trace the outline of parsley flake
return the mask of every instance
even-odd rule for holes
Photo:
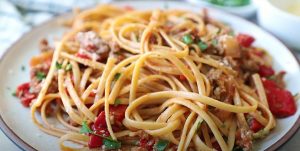
[[[114,103],[114,106],[119,106],[117,105],[121,104],[122,101],[120,99],[116,99]]]
[[[198,45],[201,50],[201,51],[205,51],[208,47],[209,46],[205,43],[201,41],[197,43],[199,44]]]
[[[116,75],[115,73],[114,80],[118,80],[120,78],[121,74],[122,73],[117,73]]]
[[[103,143],[105,147],[105,149],[112,150],[113,149],[117,149],[121,148],[121,142],[119,142],[115,140],[106,138],[107,139],[103,139]]]
[[[160,139],[155,146],[155,149],[158,151],[164,151],[167,147],[169,145],[169,141]]]
[[[88,125],[86,121],[83,121],[82,126],[81,130],[80,128],[80,133],[82,134],[86,134],[93,133],[93,132]]]
[[[193,39],[191,35],[189,34],[185,35],[182,37],[182,39],[185,44],[189,44],[188,45],[193,43]]]
[[[36,78],[40,81],[42,81],[45,77],[46,79],[46,74],[42,72],[38,71],[36,74]]]
[[[57,62],[56,63],[56,69],[62,69],[62,64],[61,64]]]

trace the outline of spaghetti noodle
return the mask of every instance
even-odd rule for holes
[[[197,13],[181,10],[154,10],[140,11],[115,7],[108,5],[102,5],[95,8],[83,11],[76,15],[70,24],[70,29],[55,45],[55,50],[48,46],[42,53],[31,60],[31,82],[18,86],[17,95],[25,106],[31,105],[31,111],[33,122],[44,132],[59,137],[59,144],[62,150],[75,150],[91,148],[133,150],[221,150],[226,151],[240,148],[251,150],[252,140],[265,136],[277,125],[273,115],[276,111],[269,102],[273,99],[269,97],[268,82],[274,85],[277,89],[291,95],[282,87],[282,74],[275,74],[270,65],[270,58],[264,50],[250,45],[255,40],[250,36],[243,34],[236,35],[229,26],[208,17],[206,11]],[[80,149],[65,145],[66,140],[81,144]],[[294,113],[295,108],[290,108],[281,116],[288,116]],[[53,118],[62,124],[56,127],[48,120]],[[271,81],[270,77],[278,80]],[[37,113],[42,114],[40,119]]]

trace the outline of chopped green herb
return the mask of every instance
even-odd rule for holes
[[[217,39],[213,39],[211,42],[214,47],[217,47],[218,43]]]
[[[114,103],[114,106],[119,106],[117,105],[121,104],[122,101],[120,99],[116,99]]]
[[[167,147],[169,143],[169,141],[160,139],[155,146],[155,149],[158,151],[164,151]]]
[[[41,81],[42,80],[45,78],[46,78],[46,77],[45,73],[38,71],[36,74],[36,78]]]
[[[201,51],[205,51],[208,47],[209,46],[205,43],[201,41],[200,42],[199,40],[198,45],[201,50]]]
[[[82,128],[81,126],[80,133],[83,134],[92,134],[100,137],[103,138],[103,144],[105,145],[105,149],[111,150],[112,149],[117,149],[121,148],[121,142],[119,142],[110,138],[111,137],[106,137],[98,134],[91,130],[86,121],[83,121],[82,124]]]
[[[72,65],[71,64],[67,64],[65,68],[65,71],[70,71],[72,69]]]
[[[103,143],[105,147],[105,149],[112,150],[113,149],[117,149],[121,148],[121,142],[118,142],[118,141],[106,138],[104,140],[103,138]]]
[[[22,65],[21,68],[22,71],[25,71],[26,69],[24,65]]]
[[[61,64],[57,62],[56,63],[56,69],[62,69],[62,64]]]
[[[192,44],[193,43],[193,39],[191,35],[189,34],[185,35],[182,37],[183,42],[186,44]]]
[[[80,130],[81,135],[82,134],[86,134],[93,133],[93,132],[88,125],[86,121],[83,121],[82,124],[82,128]]]
[[[16,91],[12,93],[12,96],[16,97]]]
[[[116,75],[115,73],[114,80],[118,80],[121,75],[121,73],[117,73]]]

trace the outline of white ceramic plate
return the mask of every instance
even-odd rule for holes
[[[28,64],[29,60],[33,55],[38,54],[38,44],[41,39],[44,38],[52,39],[56,37],[61,37],[64,28],[59,23],[59,21],[69,15],[65,15],[51,20],[35,28],[24,36],[8,49],[1,59],[0,66],[1,75],[0,84],[0,125],[5,134],[21,148],[25,150],[39,150],[48,151],[59,150],[57,138],[46,134],[40,131],[32,122],[29,109],[23,107],[18,99],[12,96],[12,93],[18,84],[29,81],[29,69]],[[248,33],[254,36],[256,40],[254,45],[259,46],[266,49],[274,59],[274,67],[277,71],[281,70],[285,70],[287,73],[286,77],[287,87],[293,94],[300,91],[300,69],[299,64],[291,52],[279,41],[272,36],[253,24],[240,18],[221,12],[214,10],[209,10],[209,16],[227,23],[239,32]],[[283,143],[296,131],[300,124],[299,116],[300,111],[299,109],[295,115],[284,119],[277,120],[277,127],[265,138],[255,143],[255,150],[272,150],[277,148]],[[113,3],[121,6],[130,5],[138,9],[152,9],[159,8],[163,9],[170,8],[175,8],[186,9],[199,12],[201,8],[190,5],[186,3],[174,2],[142,1],[123,1]],[[21,68],[25,65],[26,70],[22,72]],[[298,101],[298,110],[300,105]]]

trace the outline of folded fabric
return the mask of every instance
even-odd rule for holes
[[[70,10],[75,7],[80,8],[85,8],[94,5],[98,3],[102,3],[112,1],[110,0],[0,0],[0,32],[1,30],[0,39],[0,57],[6,49],[15,41],[27,31],[30,31],[31,27],[39,24],[49,19],[58,14],[63,13]]]

